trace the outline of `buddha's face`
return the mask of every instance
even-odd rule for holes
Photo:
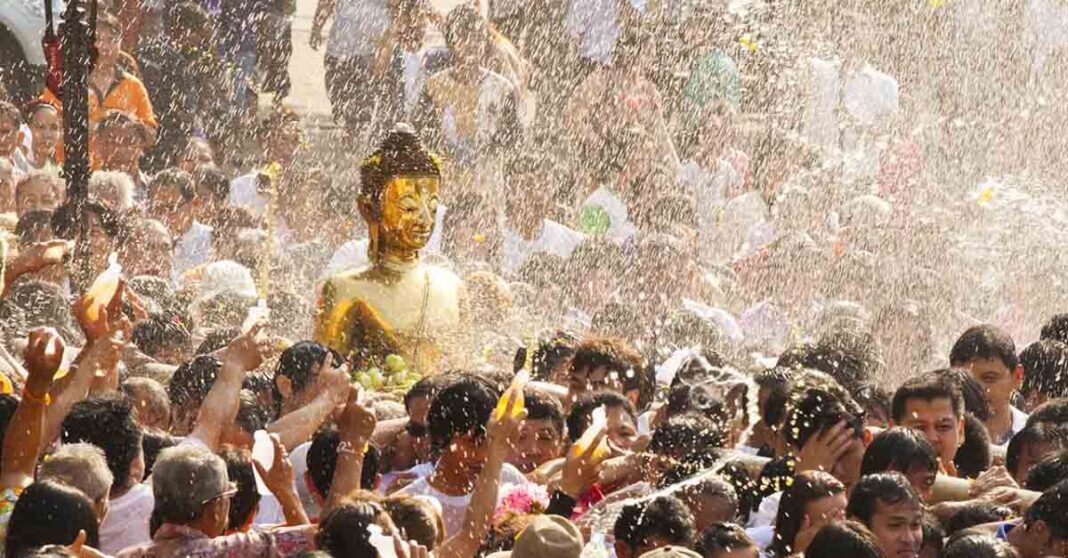
[[[425,176],[394,177],[389,181],[383,194],[380,230],[381,238],[384,248],[391,251],[414,251],[423,248],[429,240],[433,231],[439,200],[440,178]]]

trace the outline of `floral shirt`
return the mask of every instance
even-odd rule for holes
[[[282,528],[266,532],[237,533],[220,537],[210,538],[198,530],[183,526],[168,523],[161,526],[155,535],[152,543],[127,549],[117,554],[116,558],[168,558],[172,557],[205,558],[280,558],[294,555],[314,549],[315,525],[308,525]]]
[[[15,506],[23,489],[17,489],[7,488],[0,492],[0,549],[3,548],[6,542],[6,530]]]

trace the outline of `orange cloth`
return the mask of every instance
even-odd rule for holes
[[[155,129],[158,125],[146,88],[143,83],[135,76],[122,70],[116,70],[116,79],[104,96],[103,102],[101,102],[96,91],[90,87],[89,96],[89,117],[90,129],[99,121],[103,120],[108,110],[118,110],[130,113],[143,123]],[[62,102],[47,87],[40,98],[62,111]],[[56,161],[61,164],[64,153],[62,139],[56,150]]]

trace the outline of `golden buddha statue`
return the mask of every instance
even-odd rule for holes
[[[420,251],[427,243],[433,232],[441,185],[441,170],[439,160],[424,149],[415,135],[403,126],[399,126],[388,134],[379,149],[362,163],[358,208],[369,229],[369,266],[335,275],[324,284],[316,318],[316,340],[349,357],[358,369],[381,365],[388,354],[397,354],[405,358],[411,369],[423,374],[436,373],[444,364],[450,367],[464,366],[468,347],[464,282],[450,270],[420,262]]]

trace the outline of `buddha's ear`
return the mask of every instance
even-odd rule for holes
[[[362,217],[367,223],[369,227],[374,223],[378,223],[380,219],[374,203],[368,196],[360,194],[357,198],[357,207]]]

